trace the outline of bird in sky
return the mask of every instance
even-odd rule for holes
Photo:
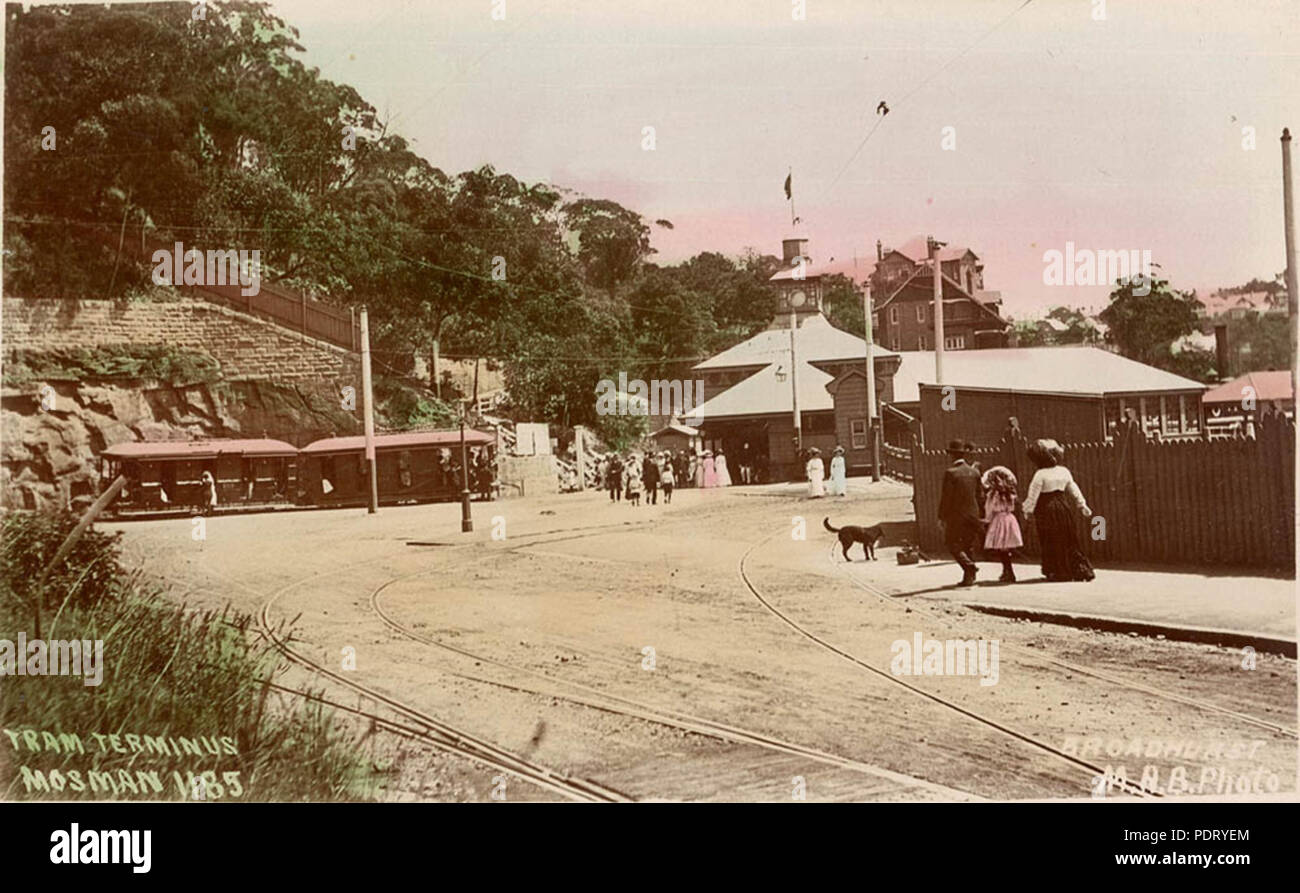
[[[881,100],[876,109],[876,113],[879,115],[886,115],[889,113],[889,109],[885,101]]]

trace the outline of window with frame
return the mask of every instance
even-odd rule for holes
[[[946,350],[956,350],[965,349],[965,339],[964,335],[945,336],[944,342]]]
[[[833,412],[811,412],[802,414],[802,421],[804,433],[810,435],[835,433],[835,420]]]
[[[867,445],[867,420],[863,419],[855,419],[850,421],[851,435],[851,443],[853,449],[865,449]]]
[[[916,317],[918,322],[923,323],[926,321],[926,306],[923,302],[916,305]]]
[[[898,307],[889,307],[889,322],[892,324],[898,324],[899,318]]]

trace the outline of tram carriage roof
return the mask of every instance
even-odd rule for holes
[[[412,432],[378,435],[374,437],[376,450],[459,446],[460,440],[459,429],[447,431]],[[301,454],[312,455],[363,451],[365,447],[365,436],[352,436],[328,438],[316,441],[302,448]],[[465,431],[465,444],[472,446],[495,444],[495,436],[468,427]]]
[[[163,442],[126,442],[112,445],[101,452],[104,457],[121,460],[210,459],[219,456],[237,455],[253,458],[295,457],[299,451],[290,444],[276,439],[227,439],[221,440]]]

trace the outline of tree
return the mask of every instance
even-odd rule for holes
[[[863,300],[863,294],[850,278],[842,274],[833,274],[822,279],[823,305],[827,318],[834,326],[852,334],[865,336],[865,326]]]
[[[649,228],[638,214],[610,200],[583,198],[564,205],[563,212],[565,226],[577,237],[576,256],[588,283],[613,295],[615,289],[635,275],[643,262],[653,252],[649,239]]]
[[[1171,369],[1177,363],[1171,350],[1172,343],[1197,330],[1199,301],[1193,295],[1170,289],[1167,280],[1152,278],[1147,294],[1135,294],[1142,280],[1119,281],[1110,296],[1110,303],[1098,317],[1109,329],[1107,339],[1118,347],[1122,355],[1160,368]]]

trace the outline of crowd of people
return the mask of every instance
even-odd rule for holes
[[[647,504],[656,505],[661,492],[666,505],[670,503],[674,490],[682,487],[707,488],[727,487],[734,484],[724,451],[705,450],[694,453],[682,450],[662,450],[657,452],[630,453],[625,456],[613,453],[600,457],[598,465],[598,477],[612,502],[626,501],[639,507],[643,495]]]
[[[959,586],[973,586],[979,569],[973,557],[979,547],[1002,563],[1001,582],[1016,582],[1012,561],[1014,551],[1024,545],[1020,517],[1034,521],[1039,539],[1043,574],[1050,581],[1091,581],[1095,577],[1091,564],[1081,550],[1075,516],[1091,517],[1091,510],[1064,462],[1064,450],[1057,441],[1043,438],[1030,445],[1026,453],[1036,468],[1023,503],[1019,502],[1019,486],[1013,471],[1001,465],[982,471],[972,457],[975,446],[968,441],[950,441],[947,450],[952,463],[945,471],[938,510],[948,549],[964,572]]]

